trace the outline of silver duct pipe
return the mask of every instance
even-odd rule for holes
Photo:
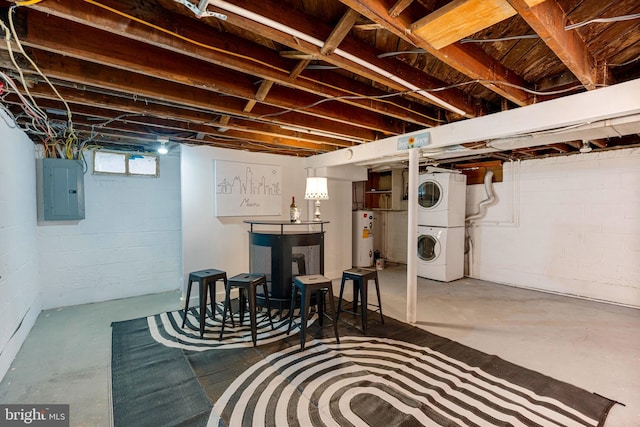
[[[465,253],[467,256],[466,276],[473,277],[472,267],[473,269],[473,242],[470,233],[470,225],[469,223],[482,218],[486,215],[486,211],[489,206],[495,203],[497,199],[493,190],[492,181],[494,175],[492,171],[487,171],[484,180],[485,191],[488,197],[479,203],[477,212],[466,217],[464,222],[468,224],[465,230]]]
[[[466,217],[464,222],[471,222],[483,218],[486,214],[486,209],[491,205],[495,203],[497,199],[493,190],[492,184],[492,180],[494,175],[492,171],[487,171],[485,175],[484,182],[487,198],[479,203],[477,212]]]

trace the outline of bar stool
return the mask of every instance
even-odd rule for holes
[[[262,274],[241,273],[227,280],[222,323],[220,331],[220,341],[223,335],[226,317],[230,304],[230,290],[235,287],[240,289],[240,321],[243,322],[244,312],[244,298],[243,293],[248,294],[249,310],[252,337],[253,345],[256,346],[257,340],[257,287],[262,285],[270,323],[273,330],[274,328],[271,315],[266,275]]]
[[[384,319],[382,313],[379,285],[377,270],[373,270],[358,268],[354,268],[343,271],[339,297],[337,314],[336,319],[338,318],[341,312],[345,312],[357,315],[358,301],[358,297],[360,297],[361,303],[360,308],[360,312],[362,327],[362,332],[366,335],[367,319],[367,309],[370,304],[368,302],[368,281],[374,280],[377,294],[378,304],[372,306],[377,307],[375,311],[379,311],[382,324],[384,324]],[[352,311],[347,310],[342,308],[345,282],[350,279],[353,283],[353,295]]]
[[[297,266],[298,271],[298,275],[302,275],[302,276],[306,275],[306,263],[305,254],[301,253],[292,253],[292,265],[294,262]]]
[[[207,291],[209,290],[211,302],[212,318],[215,319],[215,287],[218,280],[222,280],[226,288],[227,278],[226,273],[227,272],[215,269],[208,269],[189,273],[189,275],[187,291],[183,316],[182,328],[184,328],[189,307],[190,294],[193,282],[199,282],[199,288],[200,312],[199,314],[200,332],[200,337],[202,338],[204,334],[205,324],[205,319],[207,299]]]
[[[319,321],[320,326],[322,326],[324,316],[332,320],[336,342],[339,343],[339,338],[335,308],[331,280],[321,275],[307,275],[305,276],[295,276],[293,285],[290,312],[290,317],[287,335],[289,334],[293,323],[293,312],[298,291],[300,291],[301,302],[300,305],[300,326],[301,330],[300,335],[300,340],[301,350],[304,350],[306,339],[306,332],[311,302],[311,295],[316,293],[316,303],[318,307]],[[334,316],[333,318],[327,314],[324,309],[324,300],[325,292],[329,293],[329,300],[332,312]]]

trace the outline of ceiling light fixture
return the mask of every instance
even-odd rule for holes
[[[285,33],[321,48],[324,46],[324,42],[309,35],[283,24],[222,0],[201,0],[201,4],[206,3],[205,8],[209,3],[217,7]],[[337,48],[332,53],[350,61],[360,65],[374,72],[392,80],[408,89],[417,93],[446,109],[462,116],[467,116],[466,112],[442,100],[426,91],[383,69],[375,65],[365,61],[341,49]],[[180,3],[186,0],[174,0]]]
[[[589,143],[589,141],[585,140],[583,140],[582,143],[583,144],[581,148],[578,150],[582,153],[587,153],[592,151],[592,149]]]
[[[168,138],[162,137],[157,137],[157,141],[160,142],[161,145],[158,147],[157,151],[158,153],[163,155],[168,153],[168,149],[165,145],[169,142]]]

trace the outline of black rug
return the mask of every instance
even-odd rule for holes
[[[288,321],[275,314],[273,331],[264,315],[259,321],[258,347],[252,347],[247,318],[241,326],[236,313],[236,329],[227,324],[222,342],[218,340],[220,313],[214,321],[209,316],[204,340],[199,338],[196,310],[191,310],[185,328],[181,328],[182,310],[113,324],[112,373],[113,414],[115,426],[230,426],[234,425],[275,426],[420,426],[424,425],[455,426],[598,426],[603,424],[613,401],[409,325],[387,318],[382,325],[378,313],[370,313],[366,337],[355,327],[357,319],[348,314],[340,314],[340,344],[336,344],[328,320],[321,328],[316,316],[310,320],[305,351],[300,351],[298,327],[286,336]]]

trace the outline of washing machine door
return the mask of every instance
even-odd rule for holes
[[[440,256],[441,250],[441,244],[435,236],[427,234],[418,236],[417,250],[418,256],[420,260],[430,262],[436,260]]]
[[[421,208],[430,209],[435,207],[439,205],[444,195],[443,189],[439,183],[431,180],[427,180],[419,185],[418,190],[418,202]]]

